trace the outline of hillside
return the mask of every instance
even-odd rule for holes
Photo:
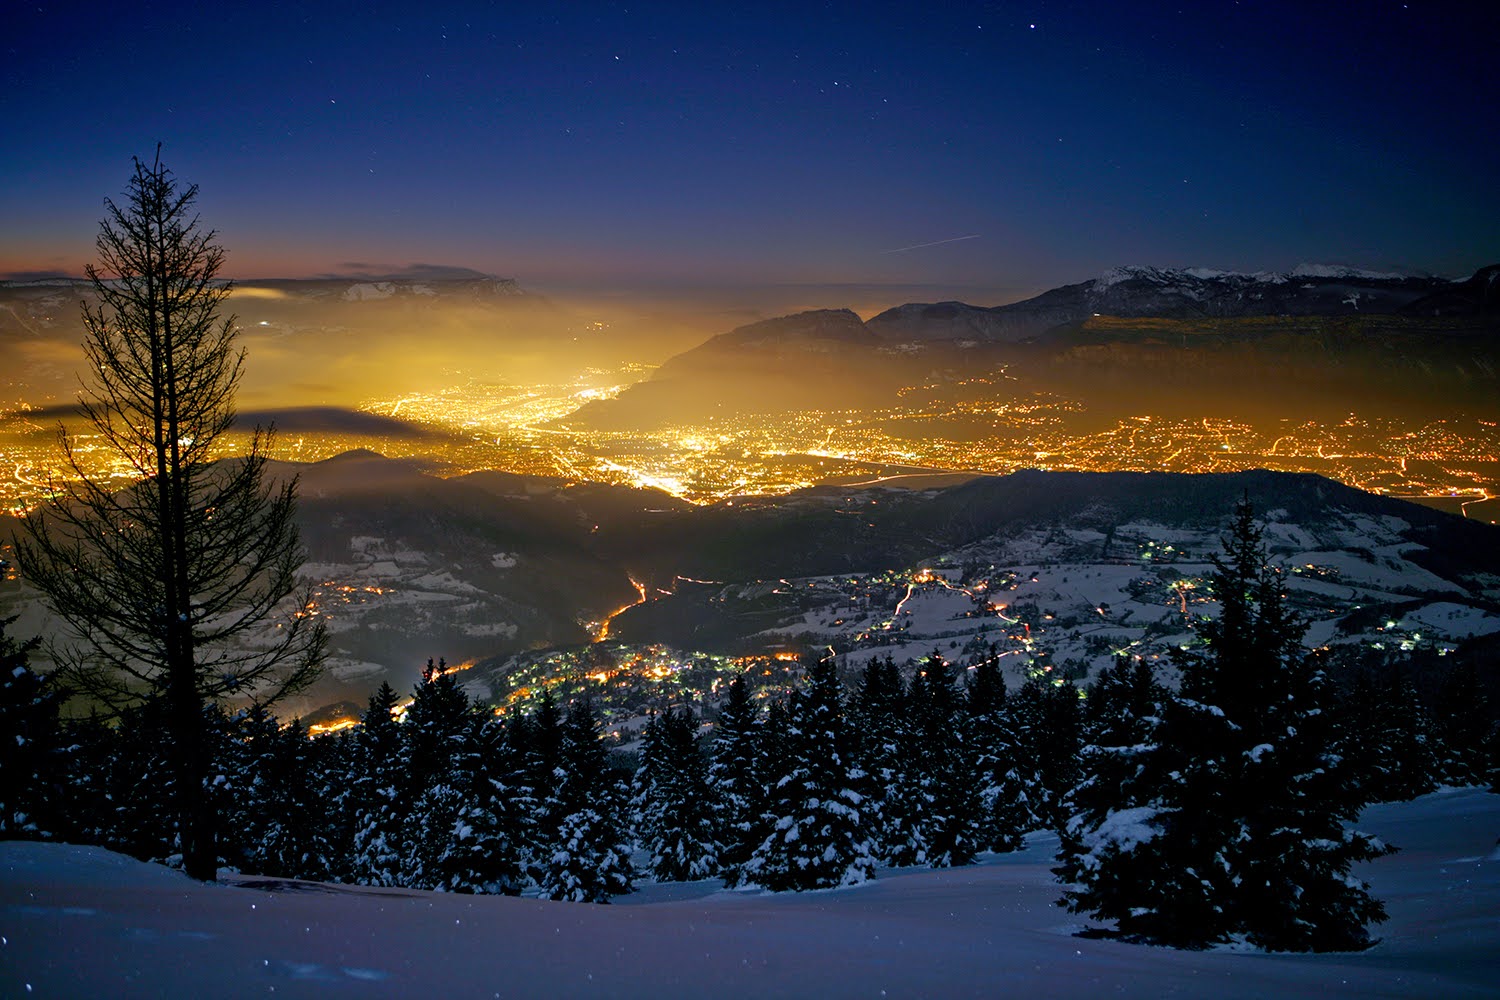
[[[301,474],[300,522],[308,559],[300,571],[332,633],[327,676],[309,695],[284,709],[304,713],[336,701],[362,702],[383,679],[406,690],[430,656],[483,665],[473,675],[495,693],[506,689],[508,674],[552,649],[585,647],[608,618],[611,640],[728,654],[771,651],[789,644],[835,645],[857,661],[881,651],[923,656],[939,639],[946,648],[1005,641],[1015,676],[1038,657],[1088,674],[1123,644],[1139,642],[1160,653],[1184,627],[1174,580],[1201,578],[1232,506],[1244,496],[1275,526],[1273,555],[1292,567],[1316,641],[1367,644],[1389,640],[1384,624],[1355,616],[1356,607],[1381,608],[1425,649],[1450,648],[1500,629],[1500,528],[1304,475],[1263,472],[1217,475],[1048,473],[1031,471],[931,488],[826,487],[698,507],[657,492],[487,472],[441,480],[412,463],[356,452],[313,465],[277,465],[277,474]],[[1007,641],[1019,612],[974,614],[972,596],[930,583],[932,612],[904,619],[893,610],[919,569],[942,567],[966,587],[1008,588],[1010,604],[1024,607],[1031,642]],[[50,633],[36,598],[14,582],[0,583],[0,613],[22,615],[11,631],[18,636]],[[1093,610],[1102,603],[1114,608],[1107,622]]]

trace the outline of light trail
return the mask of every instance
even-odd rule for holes
[[[882,254],[892,254],[968,240],[980,238],[980,234],[973,234],[964,236],[929,242],[913,245],[905,247],[882,251]]]
[[[1481,503],[1494,499],[1485,491],[1483,495],[1475,499],[1461,502],[1460,507],[1463,516],[1467,518],[1470,516],[1467,509],[1470,504]]]
[[[637,591],[639,596],[637,600],[621,607],[608,615],[597,624],[593,642],[599,643],[607,640],[612,621],[619,616],[630,609],[645,603],[649,600],[646,586],[632,577],[630,581]]]

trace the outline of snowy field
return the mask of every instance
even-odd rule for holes
[[[527,997],[531,996],[892,997],[928,996],[1149,997],[1496,997],[1500,989],[1500,795],[1458,789],[1368,810],[1360,826],[1404,848],[1360,871],[1391,912],[1374,949],[1354,954],[1275,955],[1227,949],[1194,953],[1073,937],[1082,922],[1051,903],[1058,891],[1048,871],[1054,839],[1035,836],[1024,851],[958,870],[904,870],[851,889],[775,896],[756,891],[722,891],[712,882],[651,886],[606,906],[235,878],[239,884],[199,885],[174,872],[97,849],[50,844],[0,843],[0,997]]]

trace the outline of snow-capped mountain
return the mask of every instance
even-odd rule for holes
[[[1058,287],[1028,300],[994,307],[979,307],[957,302],[903,304],[870,319],[868,329],[886,341],[968,340],[1013,342],[1037,337],[1052,329],[1079,324],[1096,315],[1133,318],[1214,319],[1256,316],[1446,315],[1492,315],[1500,306],[1491,288],[1500,265],[1488,267],[1463,280],[1370,271],[1335,265],[1304,264],[1287,273],[1247,273],[1207,268],[1116,267],[1090,280]]]

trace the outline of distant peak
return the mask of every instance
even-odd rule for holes
[[[1314,263],[1301,263],[1289,273],[1291,277],[1306,278],[1334,278],[1368,280],[1401,280],[1412,275],[1396,272],[1382,272],[1342,265]]]
[[[1128,265],[1113,268],[1094,279],[1094,289],[1099,290],[1128,280],[1147,281],[1161,285],[1178,285],[1186,283],[1223,281],[1280,283],[1288,280],[1286,275],[1273,272],[1256,272],[1252,273],[1200,266],[1185,268],[1167,268],[1145,265]]]
[[[1410,278],[1410,274],[1362,269],[1345,265],[1302,263],[1289,272],[1247,272],[1199,266],[1184,268],[1168,268],[1146,265],[1125,265],[1112,268],[1092,280],[1094,290],[1099,291],[1126,281],[1148,282],[1159,285],[1178,285],[1211,282],[1241,285],[1250,283],[1279,284],[1295,279],[1334,279],[1368,281],[1389,281]]]
[[[367,448],[354,448],[329,457],[316,464],[331,465],[331,464],[370,461],[387,461],[387,457],[381,453]]]

